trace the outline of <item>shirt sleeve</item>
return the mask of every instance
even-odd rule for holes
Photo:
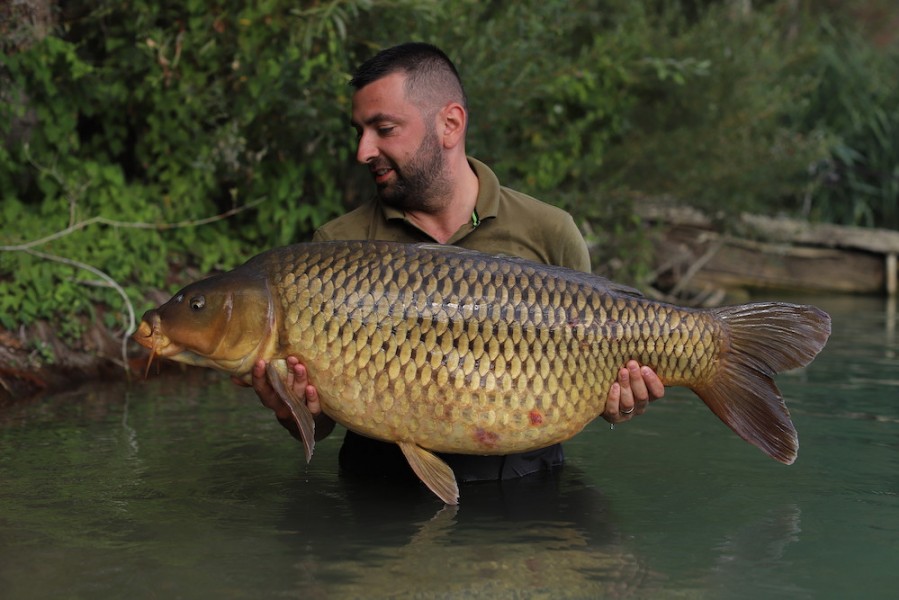
[[[561,224],[558,234],[559,253],[554,262],[558,265],[588,273],[592,272],[589,250],[583,236],[570,215],[567,215]]]

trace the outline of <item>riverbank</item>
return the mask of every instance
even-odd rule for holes
[[[897,296],[897,257],[899,253],[899,231],[812,223],[793,219],[744,214],[725,231],[712,217],[684,207],[646,204],[637,208],[643,222],[652,229],[654,270],[648,282],[652,289],[664,291],[666,299],[680,303],[692,299],[696,305],[716,305],[726,296],[728,302],[739,301],[750,292],[831,293]]]
[[[78,382],[94,379],[126,379],[129,371],[122,362],[121,350],[122,344],[121,335],[98,324],[90,325],[75,348],[71,347],[58,337],[51,327],[45,323],[39,323],[34,326],[14,332],[0,329],[0,403],[30,397],[40,393],[56,391]]]

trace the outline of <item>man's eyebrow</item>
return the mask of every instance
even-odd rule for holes
[[[384,113],[376,113],[363,121],[361,124],[354,119],[349,120],[352,127],[357,129],[364,125],[372,125],[387,121],[392,121],[397,122],[401,120],[394,116]]]

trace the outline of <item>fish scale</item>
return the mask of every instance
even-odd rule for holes
[[[683,385],[693,389],[720,418],[738,434],[781,462],[793,462],[798,444],[788,412],[771,377],[781,370],[807,365],[822,348],[830,332],[830,318],[815,307],[772,302],[699,310],[652,301],[632,290],[590,274],[451,247],[380,242],[327,242],[288,246],[260,254],[235,270],[190,285],[158,309],[147,313],[135,338],[161,356],[217,368],[245,379],[257,358],[270,361],[269,377],[296,417],[309,457],[313,447],[310,416],[302,399],[294,397],[286,382],[285,357],[298,356],[317,389],[323,410],[338,422],[363,435],[399,444],[416,473],[445,501],[453,503],[458,492],[450,469],[432,453],[505,454],[541,448],[572,437],[604,410],[606,398],[620,368],[631,358],[654,369],[666,385]]]

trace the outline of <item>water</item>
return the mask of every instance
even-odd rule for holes
[[[640,419],[612,430],[599,420],[566,445],[568,464],[559,475],[463,486],[460,508],[446,509],[420,485],[400,486],[350,480],[335,474],[340,434],[318,445],[313,463],[304,469],[301,446],[286,434],[251,393],[210,372],[156,378],[138,384],[98,383],[60,394],[0,407],[0,598],[393,598],[893,598],[899,591],[899,354],[893,314],[879,298],[814,298],[834,319],[834,335],[812,367],[778,377],[800,435],[800,459],[791,467],[779,465],[736,437],[687,391],[672,390]]]

